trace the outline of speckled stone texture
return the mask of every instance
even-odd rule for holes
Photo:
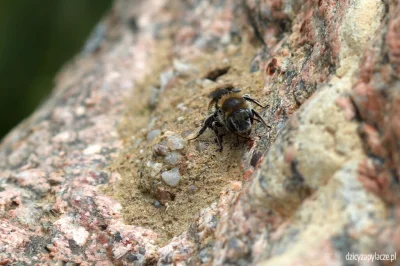
[[[172,0],[130,1],[117,0],[106,18],[100,22],[80,54],[57,75],[53,93],[39,109],[7,135],[0,144],[0,265],[64,265],[114,265],[355,265],[355,261],[345,260],[348,252],[358,254],[397,254],[397,261],[385,261],[383,265],[398,265],[400,256],[400,4],[394,0],[356,0],[352,1],[312,0],[177,1]],[[196,215],[185,232],[176,236],[163,246],[157,245],[157,233],[150,229],[125,223],[121,215],[121,205],[102,191],[101,186],[118,183],[120,175],[107,169],[123,147],[118,126],[128,108],[128,100],[135,91],[137,82],[153,72],[151,52],[166,37],[172,42],[167,51],[181,73],[194,71],[179,63],[196,59],[203,54],[229,48],[231,44],[246,41],[257,47],[258,51],[249,61],[249,71],[262,73],[264,80],[263,94],[271,107],[262,114],[272,127],[270,138],[261,139],[257,147],[250,148],[243,157],[244,182],[234,182],[225,190],[221,191],[220,199]]]

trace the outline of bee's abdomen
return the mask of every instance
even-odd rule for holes
[[[248,108],[248,103],[241,97],[228,97],[224,99],[221,100],[224,100],[220,103],[222,104],[221,107],[222,110],[225,114],[227,116],[231,113],[239,109],[244,109]]]

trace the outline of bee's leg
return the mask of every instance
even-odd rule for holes
[[[252,110],[253,115],[257,117],[266,127],[270,128],[272,127],[268,125],[265,121],[256,111]],[[257,119],[254,120],[258,121]]]
[[[258,101],[250,97],[250,96],[246,94],[242,96],[245,100],[252,102],[263,108],[266,108],[270,106],[268,105],[263,106],[265,105],[263,105]]]
[[[256,122],[262,123],[262,121],[258,119],[253,117],[253,120],[258,121]]]
[[[204,131],[208,128],[212,128],[212,123],[215,122],[216,122],[214,116],[215,115],[210,115],[204,122],[202,127],[195,137],[188,140],[193,140],[197,138],[204,133]]]
[[[247,140],[252,140],[252,138],[243,136],[236,134],[235,134],[237,137],[237,141],[239,137],[240,137]]]
[[[252,138],[244,136],[242,136],[238,134],[233,134],[236,135],[236,141],[235,145],[238,146],[240,145],[239,137],[249,141],[253,140]]]
[[[212,128],[216,136],[219,147],[218,151],[221,152],[222,152],[223,149],[222,144],[222,138],[223,134],[220,135],[217,128],[218,126],[222,126],[221,125],[218,121],[213,121],[211,125]]]
[[[225,126],[218,121],[213,122],[215,123],[216,127],[222,127]],[[221,142],[222,144],[222,138],[227,134],[221,133],[219,134]]]
[[[216,127],[223,127],[223,123],[222,125],[219,121],[216,121],[214,122]]]

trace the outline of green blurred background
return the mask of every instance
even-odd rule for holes
[[[49,93],[52,88],[54,75],[66,61],[80,51],[92,29],[111,6],[111,0],[81,0],[77,1],[67,0],[43,0],[39,1],[23,0],[2,0],[0,4],[0,115],[1,119],[0,128],[0,140],[11,129],[23,119],[27,117]]]

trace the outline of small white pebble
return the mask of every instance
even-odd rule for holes
[[[75,115],[79,117],[83,115],[83,113],[84,115],[86,111],[85,107],[81,106],[78,106],[75,110]]]
[[[156,130],[151,130],[147,135],[146,139],[148,140],[146,141],[151,141],[155,138],[159,136],[160,136],[161,132],[159,129],[154,129]]]
[[[169,164],[174,166],[178,164],[179,164],[179,163],[181,159],[181,155],[177,152],[172,152],[170,153],[166,156],[164,160],[165,160],[165,162]]]
[[[83,227],[80,227],[80,226],[76,228],[71,228],[72,237],[79,246],[83,246],[87,241],[89,236],[89,232]]]
[[[83,154],[86,155],[90,155],[95,154],[100,152],[102,148],[102,146],[95,144],[93,145],[91,145],[84,150],[83,149]]]
[[[231,44],[227,46],[227,51],[228,55],[232,55],[231,56],[237,53],[239,49],[239,47],[235,45]]]
[[[176,107],[180,110],[184,112],[185,110],[186,112],[187,108],[183,103],[179,103]]]
[[[190,75],[190,74],[195,72],[196,70],[196,68],[190,64],[184,63],[183,62],[176,59],[174,59],[173,62],[173,66],[176,71],[182,75]]]
[[[165,132],[164,132],[163,136],[167,137],[177,134],[175,132],[171,131],[167,131]]]
[[[181,116],[177,118],[177,121],[183,121],[185,119]]]
[[[177,186],[181,178],[181,176],[179,172],[179,168],[175,167],[177,168],[174,168],[169,171],[163,172],[161,175],[163,181],[170,186]]]
[[[172,150],[179,150],[184,148],[184,140],[180,135],[174,134],[176,135],[169,136],[167,140],[167,147],[171,149]]]
[[[167,70],[169,71],[162,72],[160,75],[160,89],[162,92],[165,88],[165,87],[168,83],[174,76],[173,71],[171,70]]]
[[[208,79],[203,79],[202,82],[202,87],[206,89],[214,87],[216,83]]]
[[[227,43],[228,45],[231,40],[231,37],[229,33],[227,31],[227,33],[223,35],[221,39],[220,38],[221,43],[226,45]]]

